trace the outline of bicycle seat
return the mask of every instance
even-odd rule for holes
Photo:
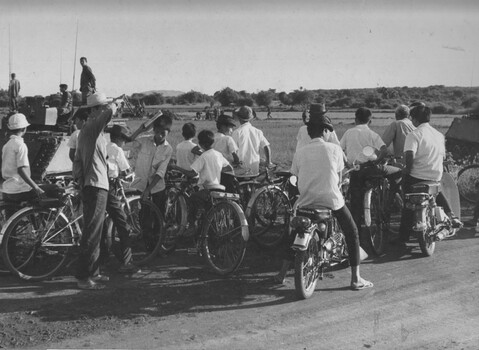
[[[65,204],[62,200],[54,198],[42,198],[37,200],[36,200],[32,203],[34,203],[34,206],[44,208],[59,208],[65,206]]]
[[[239,182],[250,181],[251,181],[257,178],[260,175],[257,173],[255,174],[234,174],[235,178],[236,177]]]
[[[426,193],[432,195],[438,194],[440,191],[440,183],[435,181],[425,181],[412,185],[411,188],[412,189],[411,193]]]
[[[138,189],[134,188],[125,188],[124,191],[125,191],[125,195],[141,195],[142,193],[143,192]]]
[[[309,218],[312,220],[325,220],[330,218],[332,214],[332,213],[330,209],[326,207],[314,208],[308,208],[304,207],[302,208],[298,208],[295,215],[298,216],[304,216]]]

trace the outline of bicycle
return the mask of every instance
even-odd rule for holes
[[[58,198],[39,199],[35,204],[21,209],[11,216],[1,231],[3,238],[2,253],[4,262],[10,271],[25,280],[40,281],[51,277],[64,265],[71,249],[79,246],[82,233],[81,221],[83,216],[78,213],[78,206],[73,202],[80,194],[74,183],[70,183],[63,191],[62,195]],[[138,216],[137,221],[142,230],[132,231],[131,236],[134,263],[138,265],[146,264],[155,257],[159,249],[163,227],[163,219],[157,207],[151,201],[140,201],[137,196],[128,198],[123,197],[124,201],[129,203],[129,207],[136,207],[131,203],[136,203],[138,210],[130,212],[128,216]]]
[[[273,248],[277,246],[287,237],[289,230],[290,215],[298,194],[295,184],[296,177],[289,172],[277,171],[266,169],[261,175],[265,175],[264,179],[260,186],[255,189],[247,204],[245,213],[251,228],[250,233],[253,240],[260,246],[264,248]],[[240,181],[240,189],[242,184]]]
[[[211,190],[209,194],[208,204],[207,208],[200,208],[197,218],[197,227],[199,232],[195,232],[196,247],[212,271],[220,275],[227,275],[236,271],[243,260],[249,235],[248,223],[239,202],[240,198],[237,194]],[[174,166],[170,166],[170,172],[167,190],[167,199],[165,209],[165,223],[168,231],[161,249],[165,253],[172,252],[176,247],[179,238],[184,235],[187,221],[189,196],[195,191],[195,179],[191,179],[183,175],[181,168]],[[176,171],[177,176],[172,176],[172,170]]]

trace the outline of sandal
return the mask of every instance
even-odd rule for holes
[[[374,286],[372,282],[365,280],[361,278],[360,281],[359,281],[355,283],[351,283],[351,289],[354,290],[362,290],[367,288],[371,288]]]
[[[93,281],[93,280],[89,278],[85,280],[78,280],[77,285],[78,288],[82,290],[100,290],[105,288],[106,286],[103,284],[98,283]]]

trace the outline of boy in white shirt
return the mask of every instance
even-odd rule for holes
[[[129,236],[130,228],[127,221],[126,215],[122,207],[122,203],[116,192],[117,188],[117,182],[120,175],[126,175],[130,169],[129,163],[122,148],[126,142],[131,140],[126,133],[126,129],[118,125],[114,125],[110,130],[110,142],[107,146],[107,159],[109,183],[109,190],[106,210],[109,216],[112,220],[117,230],[120,241],[120,246],[121,258],[119,272],[128,273],[138,272],[139,268],[132,263],[132,253],[129,241]],[[108,250],[103,239],[102,241],[103,257],[106,258]]]
[[[213,148],[222,154],[231,164],[235,165],[240,163],[240,161],[237,153],[238,151],[238,147],[232,137],[233,129],[236,126],[232,117],[224,114],[218,117],[216,124],[218,132],[214,136],[215,140],[213,146]]]
[[[233,132],[232,136],[238,147],[238,156],[243,163],[244,167],[250,169],[253,174],[259,173],[260,155],[260,150],[263,149],[265,154],[267,166],[271,166],[271,153],[270,144],[264,136],[262,131],[252,126],[250,122],[254,117],[252,109],[247,106],[243,106],[233,113],[238,119],[241,125]]]
[[[31,200],[38,196],[41,196],[44,192],[31,178],[30,164],[28,158],[28,149],[23,138],[26,132],[26,128],[30,125],[24,114],[17,113],[10,116],[7,127],[10,131],[11,135],[8,142],[2,147],[2,176],[5,181],[3,183],[3,190],[4,198],[9,200],[18,202]]]
[[[294,156],[290,172],[298,177],[298,188],[300,194],[294,208],[315,208],[326,207],[331,209],[344,233],[348,248],[351,271],[351,289],[356,290],[373,287],[372,283],[361,278],[359,271],[360,257],[358,230],[346,205],[339,187],[341,180],[341,173],[344,168],[344,160],[342,151],[339,146],[324,140],[325,130],[332,132],[333,127],[328,117],[320,114],[310,116],[307,126],[308,133],[312,139],[310,143],[300,149]],[[291,260],[295,258],[293,250],[288,250],[290,255],[288,260],[287,253],[284,257],[283,266],[279,274],[275,278],[275,282],[282,283]]]
[[[198,135],[199,146],[205,151],[194,162],[191,166],[191,170],[187,171],[182,170],[187,176],[192,177],[199,176],[198,184],[201,189],[191,195],[188,216],[188,229],[190,232],[195,231],[195,219],[199,208],[207,206],[209,197],[210,190],[217,190],[224,191],[225,187],[220,184],[221,176],[222,171],[234,171],[231,166],[221,153],[212,148],[214,141],[214,133],[209,130],[202,130]]]
[[[191,170],[191,165],[197,157],[194,151],[197,147],[197,144],[193,142],[193,138],[195,137],[196,133],[196,126],[192,123],[185,123],[182,128],[182,134],[185,140],[179,143],[176,148],[176,165],[182,168],[187,170]]]

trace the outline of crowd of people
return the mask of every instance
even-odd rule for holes
[[[118,107],[102,93],[96,91],[94,77],[83,56],[81,62],[83,67],[81,90],[84,104],[73,118],[77,130],[71,135],[69,143],[73,177],[81,188],[84,224],[76,275],[78,288],[90,290],[103,289],[108,278],[99,271],[105,253],[101,245],[105,212],[111,217],[119,233],[121,252],[120,272],[136,273],[140,269],[133,264],[128,239],[130,229],[120,203],[113,190],[117,178],[132,171],[122,148],[127,143],[138,151],[134,169],[137,179],[135,187],[141,191],[143,199],[149,198],[162,210],[165,200],[165,176],[172,157],[176,158],[176,166],[188,176],[197,177],[200,190],[192,195],[187,230],[196,232],[195,219],[198,208],[203,207],[211,190],[231,190],[227,174],[240,164],[254,174],[259,172],[261,151],[266,157],[266,166],[271,166],[272,154],[270,144],[262,131],[251,124],[255,114],[250,107],[244,106],[234,111],[233,115],[220,114],[216,119],[217,131],[203,130],[197,134],[198,144],[194,142],[196,127],[192,122],[185,123],[182,128],[183,141],[174,150],[167,140],[173,121],[169,116],[161,115],[152,122],[143,124],[130,135],[125,128],[115,125],[110,131],[110,144],[104,136],[105,129]],[[304,126],[298,130],[296,151],[292,161],[291,173],[297,176],[298,198],[295,207],[326,207],[331,209],[337,218],[346,238],[351,269],[351,288],[357,290],[373,287],[373,283],[361,277],[359,271],[361,251],[359,238],[362,210],[362,192],[369,169],[353,172],[350,179],[350,205],[348,209],[339,187],[343,170],[356,164],[380,160],[385,157],[392,143],[394,155],[405,159],[402,171],[393,167],[382,167],[385,177],[402,175],[404,190],[423,180],[441,181],[445,151],[444,136],[430,125],[431,111],[424,103],[417,103],[409,107],[401,104],[396,110],[396,119],[381,136],[369,128],[373,113],[363,106],[355,111],[355,126],[345,132],[339,141],[324,104],[311,104],[308,113],[303,113]],[[24,114],[16,113],[9,117],[10,138],[2,150],[3,191],[8,199],[19,201],[43,195],[44,190],[31,179],[27,148],[22,138],[29,124]],[[403,208],[400,235],[392,244],[403,245],[407,243],[413,222],[411,209]],[[283,266],[274,280],[282,284],[294,255],[290,247],[284,247]],[[439,193],[437,200],[456,228],[462,225],[451,209],[445,196]],[[371,157],[361,153],[365,146],[372,146],[376,151]],[[152,128],[154,133],[141,135]]]

